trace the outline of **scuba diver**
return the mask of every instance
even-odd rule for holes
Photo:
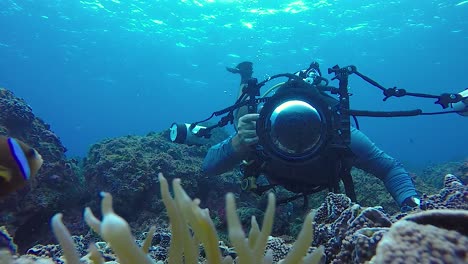
[[[387,88],[357,70],[355,65],[340,67],[336,65],[328,69],[328,74],[334,74],[333,80],[339,80],[339,87],[329,86],[329,80],[323,77],[318,62],[312,62],[308,68],[294,73],[281,73],[271,76],[260,82],[253,76],[253,63],[244,61],[233,68],[226,68],[230,73],[240,74],[241,80],[239,94],[235,104],[214,112],[206,119],[191,123],[171,123],[169,137],[172,142],[191,145],[204,145],[211,136],[211,130],[233,123],[236,133],[210,148],[203,162],[202,170],[206,176],[219,175],[239,165],[241,190],[250,191],[260,195],[279,185],[296,194],[288,198],[279,200],[277,204],[286,203],[304,197],[304,207],[307,207],[308,195],[327,189],[331,192],[340,192],[342,182],[345,193],[353,202],[357,202],[351,171],[352,167],[360,168],[381,180],[402,211],[406,211],[420,206],[420,200],[410,176],[401,163],[378,148],[359,128],[356,116],[381,117],[404,117],[455,113],[468,118],[468,88],[459,93],[443,93],[439,95],[412,92],[397,87]],[[408,96],[433,99],[444,109],[453,109],[436,112],[425,112],[420,109],[389,111],[358,110],[350,108],[350,94],[348,88],[348,76],[355,75],[382,91],[384,96],[383,101],[393,97]],[[269,88],[264,94],[260,96],[260,88],[270,81],[285,77],[288,79]],[[223,116],[216,124],[204,123],[216,116]],[[354,126],[350,123],[354,119]]]
[[[363,170],[382,180],[387,190],[403,211],[409,210],[420,205],[420,200],[410,176],[401,163],[387,154],[374,144],[365,134],[352,125],[350,127],[350,142],[345,149],[324,149],[319,156],[305,161],[282,162],[278,159],[272,158],[258,158],[258,152],[255,148],[261,145],[273,145],[278,153],[284,156],[308,152],[318,141],[325,140],[316,135],[322,128],[314,123],[321,117],[309,105],[305,105],[294,99],[294,95],[290,95],[292,89],[286,82],[276,90],[276,94],[287,93],[294,103],[278,102],[280,107],[275,108],[265,121],[260,120],[262,117],[260,108],[253,112],[248,110],[246,105],[234,111],[234,126],[237,132],[226,139],[210,148],[204,160],[202,169],[205,175],[212,176],[219,175],[241,164],[241,169],[244,173],[245,186],[241,189],[249,189],[261,193],[275,186],[282,186],[291,191],[305,196],[322,190],[339,191],[339,182],[343,181],[346,193],[352,200],[356,200],[350,171],[352,166]],[[328,80],[323,78],[318,63],[314,61],[309,67],[294,74],[309,84],[319,84],[328,85]],[[253,74],[253,66],[251,62],[242,62],[234,68],[226,68],[230,73],[241,74],[240,94],[242,94]],[[338,100],[330,95],[321,92],[314,95],[333,107],[338,104]],[[256,185],[257,176],[249,178],[249,174],[260,174],[265,175],[269,183],[268,187]],[[258,125],[268,126],[269,135],[272,140],[268,143],[262,142],[261,130]],[[299,88],[297,93],[303,93]],[[265,102],[264,108],[269,107]]]

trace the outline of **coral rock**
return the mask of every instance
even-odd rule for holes
[[[468,263],[468,241],[466,225],[468,222],[468,212],[464,210],[432,210],[408,216],[395,223],[379,244],[377,248],[377,254],[372,260],[375,264],[398,263]]]
[[[47,221],[53,211],[63,210],[79,200],[80,185],[78,176],[73,169],[71,162],[66,160],[65,153],[66,149],[60,141],[59,137],[50,130],[50,126],[34,115],[31,107],[21,98],[16,97],[12,92],[0,87],[0,134],[17,138],[34,148],[42,155],[44,162],[36,177],[29,185],[6,197],[0,201],[0,221],[14,237],[20,252],[24,251],[35,243],[47,243],[52,241],[52,236],[49,235]]]

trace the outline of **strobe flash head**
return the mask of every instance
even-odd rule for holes
[[[207,139],[196,135],[201,129],[205,129],[206,127],[198,125],[197,125],[192,129],[190,129],[191,124],[185,123],[173,123],[170,128],[170,134],[169,136],[171,141],[177,143],[191,145],[202,145],[207,143]]]

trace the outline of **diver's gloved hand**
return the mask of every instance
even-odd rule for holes
[[[413,196],[406,198],[403,202],[401,208],[400,207],[401,212],[408,212],[416,208],[419,208],[421,204],[421,202],[419,198],[415,196]]]
[[[463,116],[468,117],[468,88],[465,89],[465,90],[459,93],[462,96],[467,99],[465,99],[452,105],[454,111],[460,111],[461,112],[457,113]]]
[[[256,133],[256,122],[259,118],[259,114],[255,113],[253,114],[247,114],[239,118],[237,126],[237,134],[232,138],[231,143],[233,148],[237,153],[241,153],[250,149],[248,148],[253,145],[258,143],[259,139]]]
[[[251,62],[246,61],[240,63],[234,68],[226,67],[227,71],[237,74],[237,73],[241,75],[241,83],[247,83],[247,79],[248,80],[252,77],[253,71],[253,63]]]

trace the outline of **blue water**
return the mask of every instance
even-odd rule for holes
[[[0,86],[8,88],[31,105],[35,114],[46,121],[68,149],[67,156],[85,156],[90,145],[103,139],[131,134],[141,135],[168,128],[172,122],[191,122],[202,119],[234,102],[237,93],[238,77],[227,72],[224,66],[234,66],[245,59],[254,62],[254,76],[262,79],[277,73],[292,72],[308,66],[312,60],[320,61],[323,72],[334,65],[356,65],[360,71],[387,87],[396,86],[414,92],[428,93],[459,92],[468,86],[466,71],[468,48],[468,1],[374,1],[367,0],[355,1],[335,0],[305,1],[173,0],[134,1],[130,0],[74,1],[50,0],[1,0],[0,8]],[[468,119],[451,113],[450,115],[400,118],[360,118],[361,129],[383,149],[411,168],[468,157],[466,138],[468,131]],[[392,98],[383,104],[381,92],[353,75],[350,79],[352,109],[373,109],[400,110],[420,108],[426,111],[443,110],[432,99]]]

